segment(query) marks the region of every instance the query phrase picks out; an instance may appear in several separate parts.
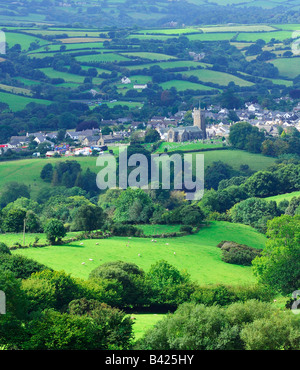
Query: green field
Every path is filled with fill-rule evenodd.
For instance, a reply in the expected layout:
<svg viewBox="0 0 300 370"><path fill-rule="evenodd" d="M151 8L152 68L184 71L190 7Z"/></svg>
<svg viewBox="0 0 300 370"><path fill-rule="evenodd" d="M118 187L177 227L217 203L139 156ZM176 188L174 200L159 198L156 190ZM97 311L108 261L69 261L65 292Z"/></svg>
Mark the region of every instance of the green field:
<svg viewBox="0 0 300 370"><path fill-rule="evenodd" d="M32 42L36 42L40 44L41 46L49 43L48 41L40 39L39 38L28 35L23 34L19 33L7 32L5 33L6 39L7 44L8 42L9 47L11 47L16 44L20 44L23 51L24 50L28 50L29 47Z"/></svg>
<svg viewBox="0 0 300 370"><path fill-rule="evenodd" d="M208 227L204 227L196 234L182 237L170 238L158 238L155 244L151 238L140 238L116 237L98 240L84 240L80 242L73 242L65 245L23 249L13 251L13 253L21 254L34 259L56 270L63 270L76 277L87 279L91 271L100 264L111 261L120 260L136 263L147 272L151 265L163 259L181 270L186 269L190 274L192 279L204 284L214 283L235 284L244 284L256 282L250 267L228 264L221 260L221 250L215 246L223 240L230 240L259 248L263 248L266 240L265 236L249 226L224 222L212 222ZM82 266L82 262L87 263Z"/></svg>
<svg viewBox="0 0 300 370"><path fill-rule="evenodd" d="M206 91L211 90L215 90L217 89L209 86L206 86L200 83L194 83L189 81L179 80L172 80L170 81L164 82L160 84L159 85L165 90L169 89L173 87L177 89L177 91L184 91L189 89L192 90L199 90Z"/></svg>
<svg viewBox="0 0 300 370"><path fill-rule="evenodd" d="M177 232L181 231L180 230L181 225L138 225L139 228L142 229L145 235L159 235L167 233Z"/></svg>
<svg viewBox="0 0 300 370"><path fill-rule="evenodd" d="M204 67L211 66L211 65L203 63L191 61L178 61L174 60L174 61L161 62L159 63L159 67L163 69L182 68L193 68ZM157 63L144 63L146 64L142 64L131 66L126 66L126 69L131 70L146 69L144 68L148 69L151 67L158 65Z"/></svg>
<svg viewBox="0 0 300 370"><path fill-rule="evenodd" d="M75 59L79 62L93 63L94 62L113 62L126 61L130 59L125 57L125 56L113 53L102 53L104 54L99 54L85 55L77 56Z"/></svg>
<svg viewBox="0 0 300 370"><path fill-rule="evenodd" d="M134 335L136 340L140 339L145 333L145 332L153 327L159 321L161 320L166 316L162 314L138 314L134 313L130 315L133 318L134 322L133 329Z"/></svg>
<svg viewBox="0 0 300 370"><path fill-rule="evenodd" d="M295 192L283 194L266 198L264 199L269 200L276 201L276 203L280 203L280 202L285 200L289 201L294 197L300 197L300 191L295 191Z"/></svg>
<svg viewBox="0 0 300 370"><path fill-rule="evenodd" d="M7 233L3 234L0 234L0 241L4 243L8 246L10 247L18 243L22 245L23 245L23 233ZM28 245L34 243L36 238L38 238L39 239L38 244L48 244L46 234L42 233L25 233L25 245ZM76 232L68 232L65 238L70 238L79 233Z"/></svg>
<svg viewBox="0 0 300 370"><path fill-rule="evenodd" d="M255 42L259 39L261 39L268 43L269 42L273 39L281 41L288 39L292 37L292 31L277 31L273 32L262 32L264 33L259 32L255 33L255 32L240 33L237 38L236 40L238 41Z"/></svg>
<svg viewBox="0 0 300 370"><path fill-rule="evenodd" d="M51 68L41 68L40 71L42 71L48 77L53 79L54 78L60 78L64 79L67 82L82 83L84 82L85 76L75 75L77 74L71 74L66 72L62 72L55 70Z"/></svg>
<svg viewBox="0 0 300 370"><path fill-rule="evenodd" d="M156 151L155 153L164 153L164 151L167 147L168 153L174 151L192 151L197 150L219 148L223 146L222 141L220 140L216 140L213 144L209 142L208 143L196 142L198 143L190 142L175 143L169 142L165 142L161 143L159 147Z"/></svg>
<svg viewBox="0 0 300 370"><path fill-rule="evenodd" d="M196 69L198 70L193 70L185 72L183 72L184 75L189 76L195 76L199 78L199 81L204 82L209 82L221 85L222 86L227 86L229 82L233 82L237 85L242 86L251 86L254 84L233 75L227 73L216 71L205 69Z"/></svg>
<svg viewBox="0 0 300 370"><path fill-rule="evenodd" d="M293 79L293 78L297 77L300 73L300 58L295 57L293 58L287 58L277 59L270 61L275 67L277 67L281 76Z"/></svg>
<svg viewBox="0 0 300 370"><path fill-rule="evenodd" d="M48 105L53 103L52 102L47 100L30 98L3 92L0 92L0 102L2 102L7 103L12 111L16 111L21 110L25 108L27 104L34 102L38 104L44 104Z"/></svg>
<svg viewBox="0 0 300 370"><path fill-rule="evenodd" d="M63 158L40 158L11 161L0 162L0 189L6 182L16 181L24 183L30 186L32 194L36 194L41 187L49 186L49 184L43 182L40 177L40 173L44 165L48 163L54 164L59 161L63 161L67 158L61 157ZM231 165L234 169L238 170L241 164L248 164L253 171L264 170L275 163L275 158L268 157L258 154L253 154L245 151L235 150L214 150L203 152L204 156L205 167L213 163L212 162L220 160ZM96 165L96 157L69 157L68 159L75 159L81 166L84 171L88 168L97 173L99 169ZM110 103L113 104L120 104L123 102Z"/></svg>
<svg viewBox="0 0 300 370"><path fill-rule="evenodd" d="M177 59L173 56L172 56L164 54L147 52L128 52L120 54L123 55L127 57L135 58L139 58L153 60L161 61L164 60Z"/></svg>

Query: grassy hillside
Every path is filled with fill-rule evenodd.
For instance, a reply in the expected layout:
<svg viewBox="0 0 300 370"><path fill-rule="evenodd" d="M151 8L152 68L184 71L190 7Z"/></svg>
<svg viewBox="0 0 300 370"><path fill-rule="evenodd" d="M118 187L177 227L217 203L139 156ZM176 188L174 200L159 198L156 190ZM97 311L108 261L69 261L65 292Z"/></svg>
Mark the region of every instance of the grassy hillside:
<svg viewBox="0 0 300 370"><path fill-rule="evenodd" d="M84 240L82 246L80 242L75 242L60 246L52 246L41 248L33 248L18 250L12 253L19 253L45 264L57 270L64 270L74 276L86 279L94 268L103 263L116 260L121 260L136 263L146 271L156 262L162 259L166 260L180 270L185 269L191 274L191 278L201 283L214 283L237 284L250 283L255 281L250 267L227 264L221 260L221 250L215 246L223 240L231 240L259 248L263 248L266 240L265 236L248 226L223 222L212 222L210 226L202 228L197 234L181 237L164 239L160 238L154 244L151 238L136 238L116 237L99 240ZM83 266L81 262L87 262Z"/></svg>
<svg viewBox="0 0 300 370"><path fill-rule="evenodd" d="M271 197L265 198L266 200L275 201L278 203L279 203L284 200L290 201L293 197L300 197L300 191L295 191L295 192L283 194Z"/></svg>
<svg viewBox="0 0 300 370"><path fill-rule="evenodd" d="M97 173L99 169L96 165L96 157L70 157L68 158L39 158L0 162L0 189L6 182L16 181L24 183L30 186L33 195L37 193L42 186L51 186L40 179L40 173L44 165L48 163L56 164L58 161L71 160L73 159L79 162L83 170L89 169ZM220 160L232 166L233 168L238 170L241 164L248 164L251 169L256 171L265 169L274 163L275 159L270 157L266 157L259 154L254 154L238 150L220 150L216 151L211 151L203 152L205 165L206 167L214 161Z"/></svg>
<svg viewBox="0 0 300 370"><path fill-rule="evenodd" d="M34 102L38 104L43 104L50 105L52 102L48 100L31 98L32 97L26 97L18 95L2 92L0 92L0 102L2 102L7 103L12 111L16 111L21 110L25 108L28 103Z"/></svg>

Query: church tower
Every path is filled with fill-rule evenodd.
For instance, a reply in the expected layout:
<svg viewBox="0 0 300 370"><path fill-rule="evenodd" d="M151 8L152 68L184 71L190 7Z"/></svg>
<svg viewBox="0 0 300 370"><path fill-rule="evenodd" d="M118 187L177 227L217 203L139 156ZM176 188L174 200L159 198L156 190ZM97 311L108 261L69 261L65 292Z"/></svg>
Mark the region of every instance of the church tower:
<svg viewBox="0 0 300 370"><path fill-rule="evenodd" d="M205 139L207 138L206 133L206 124L205 113L199 106L199 109L195 108L194 108L193 112L194 126L196 126L200 128L202 130L203 134L203 139Z"/></svg>

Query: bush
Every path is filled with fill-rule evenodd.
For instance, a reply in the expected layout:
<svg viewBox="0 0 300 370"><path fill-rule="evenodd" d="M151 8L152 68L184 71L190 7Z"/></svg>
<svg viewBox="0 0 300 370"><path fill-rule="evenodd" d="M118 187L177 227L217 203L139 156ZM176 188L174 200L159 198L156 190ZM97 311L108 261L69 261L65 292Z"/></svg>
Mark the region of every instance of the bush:
<svg viewBox="0 0 300 370"><path fill-rule="evenodd" d="M224 241L226 242L219 243L218 246L222 251L222 260L227 263L242 265L247 266L251 266L252 260L256 257L261 255L262 250L251 247L233 242L229 241Z"/></svg>
<svg viewBox="0 0 300 370"><path fill-rule="evenodd" d="M180 227L180 232L191 234L192 234L193 230L193 227L189 225L184 225Z"/></svg>
<svg viewBox="0 0 300 370"><path fill-rule="evenodd" d="M48 302L52 302L51 303L50 307L59 310L64 310L72 300L80 298L83 296L83 291L81 287L78 283L76 279L67 274L63 271L52 271L48 269L36 273L32 275L29 282L25 283L25 287L29 295L33 296L34 293L39 285L45 286L47 285L49 295L47 296ZM54 290L48 285L49 283L54 289ZM29 292L33 292L33 295Z"/></svg>
<svg viewBox="0 0 300 370"><path fill-rule="evenodd" d="M44 228L44 230L47 236L47 238L51 244L56 244L60 242L62 238L66 235L66 230L64 226L63 222L57 219L50 219L46 224Z"/></svg>
<svg viewBox="0 0 300 370"><path fill-rule="evenodd" d="M133 236L137 237L144 236L143 230L140 229L132 225L120 224L113 224L110 228L110 232L111 232L113 236Z"/></svg>
<svg viewBox="0 0 300 370"><path fill-rule="evenodd" d="M0 243L0 254L6 254L11 255L11 253L9 249L5 243L1 242Z"/></svg>
<svg viewBox="0 0 300 370"><path fill-rule="evenodd" d="M146 285L144 281L145 272L135 264L121 261L111 261L103 264L99 266L90 273L89 279L101 279L110 280L113 282L117 281L122 288L122 296L121 306L141 306L147 303L147 290Z"/></svg>
<svg viewBox="0 0 300 370"><path fill-rule="evenodd" d="M49 268L48 267L38 262L21 255L0 254L0 265L2 269L11 271L16 277L22 279L26 279L30 277L32 273L39 272Z"/></svg>
<svg viewBox="0 0 300 370"><path fill-rule="evenodd" d="M228 286L221 284L214 284L210 285L203 285L196 287L194 292L191 296L191 301L200 304L204 304L208 306L211 306L215 304L222 306L225 306L237 302L245 302L248 300L255 299L264 302L270 302L273 297L273 293L271 290L259 285L235 286Z"/></svg>

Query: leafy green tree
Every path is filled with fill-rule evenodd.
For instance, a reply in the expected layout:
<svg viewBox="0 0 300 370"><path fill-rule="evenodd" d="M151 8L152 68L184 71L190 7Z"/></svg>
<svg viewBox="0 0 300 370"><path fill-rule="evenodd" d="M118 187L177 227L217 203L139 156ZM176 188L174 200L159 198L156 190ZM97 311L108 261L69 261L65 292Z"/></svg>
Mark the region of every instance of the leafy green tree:
<svg viewBox="0 0 300 370"><path fill-rule="evenodd" d="M2 226L4 231L9 232L13 232L17 233L22 231L24 227L24 221L26 217L26 211L22 209L10 209L4 216Z"/></svg>
<svg viewBox="0 0 300 370"><path fill-rule="evenodd" d="M241 332L241 338L245 344L245 350L295 350L299 349L299 344L300 338L299 334L300 330L300 321L296 316L289 312L282 312L279 314L273 314L271 317L257 320L245 326Z"/></svg>
<svg viewBox="0 0 300 370"><path fill-rule="evenodd" d="M90 273L89 279L103 279L117 281L122 287L122 305L127 306L136 306L143 305L147 298L147 289L148 289L144 283L144 271L135 264L121 261L114 261L112 262L105 263L99 266Z"/></svg>
<svg viewBox="0 0 300 370"><path fill-rule="evenodd" d="M85 315L81 315L64 313L60 313L53 310L46 310L38 317L32 320L27 324L26 329L28 336L28 340L23 343L23 349L32 350L113 350L129 349L132 337L132 321L122 312L107 306L102 306Z"/></svg>
<svg viewBox="0 0 300 370"><path fill-rule="evenodd" d="M73 227L74 230L79 230L88 231L97 230L101 228L103 226L105 217L102 208L98 206L92 205L82 205L76 212L74 216Z"/></svg>
<svg viewBox="0 0 300 370"><path fill-rule="evenodd" d="M142 222L146 222L151 216L152 200L146 192L141 189L134 189L128 188L121 193L116 202L116 207L114 215L114 219L116 223L128 222L137 223Z"/></svg>
<svg viewBox="0 0 300 370"><path fill-rule="evenodd" d="M268 201L263 199L257 198L252 197L242 201L234 205L230 210L230 214L233 222L238 223L242 223L256 228L261 231L265 231L267 221L270 220L279 215L276 202L274 201Z"/></svg>
<svg viewBox="0 0 300 370"><path fill-rule="evenodd" d="M268 222L267 234L268 238L265 249L263 251L261 257L254 258L253 265L253 271L260 283L268 286L276 291L286 294L290 294L299 288L300 284L300 272L299 268L300 260L300 235L299 228L300 216L296 215L293 217L289 215L283 215Z"/></svg>
<svg viewBox="0 0 300 370"><path fill-rule="evenodd" d="M44 228L44 232L46 233L47 238L50 242L51 244L55 244L59 243L66 234L66 230L63 223L60 220L56 219L50 219L46 224Z"/></svg>
<svg viewBox="0 0 300 370"><path fill-rule="evenodd" d="M11 255L11 251L10 250L6 244L2 242L0 242L0 254L6 254Z"/></svg>
<svg viewBox="0 0 300 370"><path fill-rule="evenodd" d="M6 297L6 314L0 315L0 345L2 349L18 349L24 340L25 332L23 322L27 315L28 302L25 294L21 287L21 283L19 279L16 278L14 274L10 271L0 268L0 290L4 292Z"/></svg>
<svg viewBox="0 0 300 370"><path fill-rule="evenodd" d="M152 143L156 142L160 140L160 136L157 130L153 129L150 129L146 131L144 140L146 144L147 143Z"/></svg>
<svg viewBox="0 0 300 370"><path fill-rule="evenodd" d="M176 268L167 262L168 261L161 260L152 265L146 275L146 279L151 287L152 291L151 295L150 300L152 304L177 306L179 304L187 301L194 290L194 285L190 282L190 277L185 270L181 272Z"/></svg>
<svg viewBox="0 0 300 370"><path fill-rule="evenodd" d="M28 231L32 233L37 233L42 231L40 220L38 216L32 211L27 211L26 216L26 231Z"/></svg>
<svg viewBox="0 0 300 370"><path fill-rule="evenodd" d="M66 273L63 271L53 271L49 269L45 269L43 270L32 274L29 280L31 287L25 284L25 287L31 289L31 291L34 291L33 287L37 285L36 281L45 283L49 284L54 288L48 289L48 294L47 298L53 305L52 307L57 310L64 310L72 300L82 298L83 291L80 285L75 278L71 277L71 275ZM43 293L46 294L46 291Z"/></svg>
<svg viewBox="0 0 300 370"><path fill-rule="evenodd" d="M213 163L205 168L205 187L208 189L218 189L219 183L223 180L228 179L234 175L234 173L233 168L229 165L220 161L214 161Z"/></svg>
<svg viewBox="0 0 300 370"><path fill-rule="evenodd" d="M51 182L52 181L53 173L53 167L51 163L47 163L43 168L40 174L41 179L47 182Z"/></svg>
<svg viewBox="0 0 300 370"><path fill-rule="evenodd" d="M264 133L260 132L258 128L253 126L249 123L245 122L238 122L230 128L229 140L234 147L238 149L243 149L247 150L251 152L257 153L261 151L261 146L264 140Z"/></svg>
<svg viewBox="0 0 300 370"><path fill-rule="evenodd" d="M276 175L269 171L258 171L253 175L246 180L244 184L244 189L250 196L255 197L266 197L278 194L280 187L280 183Z"/></svg>
<svg viewBox="0 0 300 370"><path fill-rule="evenodd" d="M117 348L129 348L132 337L132 327L133 323L129 316L128 316L123 312L116 308L113 308L108 305L95 300L88 300L85 298L82 299L71 301L69 305L69 310L70 314L79 316L88 315L95 323L100 330L103 338L105 338L105 345Z"/></svg>
<svg viewBox="0 0 300 370"><path fill-rule="evenodd" d="M11 255L7 254L0 254L0 262L2 270L7 270L12 272L17 278L22 279L26 279L32 275L33 273L42 271L49 268L48 267L34 260L29 258L22 255L14 254Z"/></svg>
<svg viewBox="0 0 300 370"><path fill-rule="evenodd" d="M4 185L1 196L0 201L0 205L2 208L6 206L8 204L15 201L17 199L21 197L30 198L29 188L26 185L15 182L11 182Z"/></svg>
<svg viewBox="0 0 300 370"><path fill-rule="evenodd" d="M137 344L136 349L161 350L222 350L243 349L239 336L239 328L236 326L229 326L225 309L221 308L217 306L207 307L203 305L196 305L189 303L183 303L173 315L168 315L153 328L149 330L146 335Z"/></svg>

